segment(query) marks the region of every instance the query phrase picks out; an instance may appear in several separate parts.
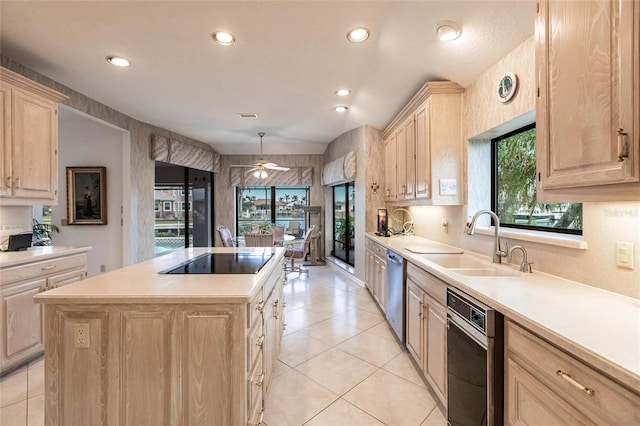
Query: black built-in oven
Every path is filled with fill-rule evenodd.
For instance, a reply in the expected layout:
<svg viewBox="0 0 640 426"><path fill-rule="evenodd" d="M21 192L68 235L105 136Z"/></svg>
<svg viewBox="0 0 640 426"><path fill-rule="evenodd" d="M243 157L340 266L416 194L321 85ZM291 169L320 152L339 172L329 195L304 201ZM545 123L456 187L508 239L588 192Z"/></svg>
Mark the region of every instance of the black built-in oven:
<svg viewBox="0 0 640 426"><path fill-rule="evenodd" d="M467 295L456 290L447 289L447 356L448 421L451 426L503 425L503 326L504 320L501 314Z"/></svg>

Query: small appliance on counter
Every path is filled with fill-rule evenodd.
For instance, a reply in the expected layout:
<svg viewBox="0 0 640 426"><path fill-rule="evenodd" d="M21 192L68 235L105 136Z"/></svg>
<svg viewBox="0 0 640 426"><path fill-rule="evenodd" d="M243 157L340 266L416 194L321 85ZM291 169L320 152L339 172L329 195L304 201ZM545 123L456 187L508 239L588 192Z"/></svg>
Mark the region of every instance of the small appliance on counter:
<svg viewBox="0 0 640 426"><path fill-rule="evenodd" d="M388 231L387 213L387 209L378 209L377 224L377 230L376 235L388 237L389 236Z"/></svg>
<svg viewBox="0 0 640 426"><path fill-rule="evenodd" d="M11 235L5 240L0 243L0 251L23 251L32 246L32 233L28 233L24 232L26 233L22 233Z"/></svg>

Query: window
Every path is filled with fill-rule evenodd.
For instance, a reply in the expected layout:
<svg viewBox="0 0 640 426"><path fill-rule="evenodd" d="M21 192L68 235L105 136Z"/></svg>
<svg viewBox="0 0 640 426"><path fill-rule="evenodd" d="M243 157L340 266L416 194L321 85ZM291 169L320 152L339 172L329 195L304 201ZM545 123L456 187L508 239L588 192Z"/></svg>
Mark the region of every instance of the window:
<svg viewBox="0 0 640 426"><path fill-rule="evenodd" d="M492 189L493 196L492 207L500 219L500 225L506 227L529 229L582 235L582 203L537 203L536 194L536 134L535 123L534 123L492 140L493 156L493 171L494 175Z"/></svg>
<svg viewBox="0 0 640 426"><path fill-rule="evenodd" d="M265 187L237 187L236 227L238 236L249 231L265 222L275 223L279 225L285 226L285 233L301 238L306 228L305 224L306 216L303 208L309 205L309 187L278 187L269 186Z"/></svg>
<svg viewBox="0 0 640 426"><path fill-rule="evenodd" d="M172 211L172 202L170 201L164 201L163 204L163 208L165 212Z"/></svg>
<svg viewBox="0 0 640 426"><path fill-rule="evenodd" d="M333 187L333 247L332 252L333 256L354 267L355 260L354 230L355 222L355 189L354 182L344 184Z"/></svg>
<svg viewBox="0 0 640 426"><path fill-rule="evenodd" d="M155 212L159 212L160 210L160 202L159 200L155 200L155 205L154 210Z"/></svg>

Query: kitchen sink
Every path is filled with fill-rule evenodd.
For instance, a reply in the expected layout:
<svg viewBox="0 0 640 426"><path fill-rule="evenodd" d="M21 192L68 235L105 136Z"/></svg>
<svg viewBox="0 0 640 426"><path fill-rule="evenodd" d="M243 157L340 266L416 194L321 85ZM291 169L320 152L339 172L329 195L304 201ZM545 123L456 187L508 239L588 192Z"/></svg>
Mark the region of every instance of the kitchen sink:
<svg viewBox="0 0 640 426"><path fill-rule="evenodd" d="M451 271L457 273L468 276L492 276L496 277L501 276L515 276L519 274L517 271L505 270L501 269L483 268L451 268Z"/></svg>
<svg viewBox="0 0 640 426"><path fill-rule="evenodd" d="M473 268L475 269L480 268L487 268L487 262L483 262L472 257L460 255L461 254L433 254L425 256L426 259L439 265L445 268L466 268L464 269Z"/></svg>

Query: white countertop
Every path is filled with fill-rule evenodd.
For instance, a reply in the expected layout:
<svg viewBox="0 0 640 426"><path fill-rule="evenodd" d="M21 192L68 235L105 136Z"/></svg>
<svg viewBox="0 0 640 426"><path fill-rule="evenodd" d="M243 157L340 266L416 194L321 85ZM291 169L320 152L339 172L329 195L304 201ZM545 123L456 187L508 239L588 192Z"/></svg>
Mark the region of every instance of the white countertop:
<svg viewBox="0 0 640 426"><path fill-rule="evenodd" d="M285 248L191 248L183 250L176 250L153 259L38 294L33 299L39 303L107 304L122 303L150 304L193 303L239 303L248 302L262 285L264 281L274 268L281 268ZM275 254L257 274L224 274L188 275L160 274L159 272L204 253L249 253L259 255L272 252Z"/></svg>
<svg viewBox="0 0 640 426"><path fill-rule="evenodd" d="M466 276L434 263L430 258L448 255L419 254L408 251L404 247L437 247L443 244L413 236L380 237L368 232L367 237L395 251L409 261L490 306L544 338L630 387L640 393L640 300L607 291L536 271L531 274L519 272L513 265L500 265L491 263L491 259L474 253L467 253L448 256L460 256L485 263L487 268L511 271L512 276Z"/></svg>
<svg viewBox="0 0 640 426"><path fill-rule="evenodd" d="M20 251L4 252L0 252L0 269L11 267L33 262L42 261L58 257L63 256L86 252L92 249L89 247L52 246L46 246L42 247L32 247L26 250Z"/></svg>

